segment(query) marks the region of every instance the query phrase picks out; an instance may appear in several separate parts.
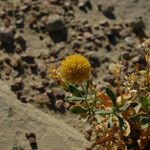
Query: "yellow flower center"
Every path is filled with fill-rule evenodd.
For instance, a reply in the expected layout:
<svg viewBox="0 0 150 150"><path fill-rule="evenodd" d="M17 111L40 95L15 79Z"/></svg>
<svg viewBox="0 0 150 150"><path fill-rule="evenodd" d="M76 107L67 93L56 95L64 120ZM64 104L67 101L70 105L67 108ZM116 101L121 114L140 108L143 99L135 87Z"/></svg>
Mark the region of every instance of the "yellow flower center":
<svg viewBox="0 0 150 150"><path fill-rule="evenodd" d="M61 62L60 70L60 74L63 79L68 82L76 84L79 84L89 79L91 71L91 66L88 60L84 57L78 54L73 54L75 55L71 55L67 57L66 58L66 59Z"/></svg>

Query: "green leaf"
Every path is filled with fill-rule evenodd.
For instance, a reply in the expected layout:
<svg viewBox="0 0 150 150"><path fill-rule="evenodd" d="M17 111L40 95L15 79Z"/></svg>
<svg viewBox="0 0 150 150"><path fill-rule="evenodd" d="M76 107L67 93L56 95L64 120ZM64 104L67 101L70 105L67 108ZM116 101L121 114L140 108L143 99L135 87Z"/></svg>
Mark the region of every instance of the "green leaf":
<svg viewBox="0 0 150 150"><path fill-rule="evenodd" d="M106 92L109 97L112 101L114 108L116 105L116 95L112 92L114 91L112 91L108 88L106 88Z"/></svg>
<svg viewBox="0 0 150 150"><path fill-rule="evenodd" d="M130 103L127 103L125 104L121 107L119 109L120 112L125 111L130 107Z"/></svg>
<svg viewBox="0 0 150 150"><path fill-rule="evenodd" d="M84 108L84 107L77 105L75 105L71 107L70 110L71 112L75 114L79 114L84 113L88 111L89 110Z"/></svg>
<svg viewBox="0 0 150 150"><path fill-rule="evenodd" d="M141 96L140 99L141 104L143 109L146 111L150 111L150 98L143 96Z"/></svg>
<svg viewBox="0 0 150 150"><path fill-rule="evenodd" d="M143 124L149 124L150 122L150 117L148 116L143 116L140 118L140 122Z"/></svg>
<svg viewBox="0 0 150 150"><path fill-rule="evenodd" d="M81 97L82 95L80 90L78 89L77 88L75 85L69 84L68 89L69 87L69 90L74 96Z"/></svg>
<svg viewBox="0 0 150 150"><path fill-rule="evenodd" d="M65 101L73 102L78 101L84 101L86 99L84 97L80 97L72 96L67 96L65 99Z"/></svg>
<svg viewBox="0 0 150 150"><path fill-rule="evenodd" d="M121 130L124 130L122 131L126 130L126 125L123 119L124 118L122 118L118 115L116 114L117 117L119 122L119 127L120 125Z"/></svg>
<svg viewBox="0 0 150 150"><path fill-rule="evenodd" d="M106 111L102 110L98 110L94 112L96 113L94 114L104 115L108 115L113 113L113 111Z"/></svg>
<svg viewBox="0 0 150 150"><path fill-rule="evenodd" d="M136 114L136 115L130 117L131 120L135 122L140 120L140 115Z"/></svg>
<svg viewBox="0 0 150 150"><path fill-rule="evenodd" d="M112 114L109 118L107 126L109 127L107 128L109 128L113 127L112 116Z"/></svg>

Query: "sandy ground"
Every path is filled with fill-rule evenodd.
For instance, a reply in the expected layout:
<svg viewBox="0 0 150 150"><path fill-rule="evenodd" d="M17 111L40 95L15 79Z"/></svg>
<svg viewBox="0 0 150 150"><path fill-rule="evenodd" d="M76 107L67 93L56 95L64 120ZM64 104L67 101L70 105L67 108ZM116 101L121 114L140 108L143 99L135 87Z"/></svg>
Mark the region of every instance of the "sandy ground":
<svg viewBox="0 0 150 150"><path fill-rule="evenodd" d="M40 150L76 150L85 149L83 148L87 142L80 133L60 120L55 119L55 118L44 113L40 110L29 104L30 105L25 105L18 101L13 93L9 90L9 86L5 83L1 81L0 82L1 87L0 90L0 130L1 128L0 137L0 149L3 150L11 150L16 147L18 147L18 149L16 150L29 150L30 148L28 141L25 136L26 133L33 132L36 134L37 138L38 146ZM22 147L23 149L19 149L19 147Z"/></svg>

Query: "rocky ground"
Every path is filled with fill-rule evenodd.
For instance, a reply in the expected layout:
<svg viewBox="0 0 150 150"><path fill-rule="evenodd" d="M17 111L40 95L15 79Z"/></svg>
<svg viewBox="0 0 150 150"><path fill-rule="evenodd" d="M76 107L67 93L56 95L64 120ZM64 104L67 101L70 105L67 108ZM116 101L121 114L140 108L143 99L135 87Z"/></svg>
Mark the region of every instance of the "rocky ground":
<svg viewBox="0 0 150 150"><path fill-rule="evenodd" d="M69 54L76 53L82 54L88 58L94 69L92 73L93 78L98 90L102 89L106 85L110 83L114 86L114 78L108 71L109 64L115 61L120 61L125 67L125 72L132 72L135 63L140 63L143 68L145 65L144 56L139 44L139 39L143 39L150 36L150 22L149 18L150 10L150 1L146 0L126 0L122 1L118 0L110 0L109 3L104 0L65 0L67 1L59 0L1 0L0 5L0 78L8 84L19 100L25 104L24 108L31 103L49 113L49 110L53 110L56 112L64 113L68 105L63 100L66 94L63 90L59 88L55 81L47 77L47 69L54 65L59 65L59 61ZM72 115L66 115L61 121L66 123L78 130L82 130L82 125L78 124L74 125L77 120L73 119ZM59 120L62 116L55 117Z"/></svg>

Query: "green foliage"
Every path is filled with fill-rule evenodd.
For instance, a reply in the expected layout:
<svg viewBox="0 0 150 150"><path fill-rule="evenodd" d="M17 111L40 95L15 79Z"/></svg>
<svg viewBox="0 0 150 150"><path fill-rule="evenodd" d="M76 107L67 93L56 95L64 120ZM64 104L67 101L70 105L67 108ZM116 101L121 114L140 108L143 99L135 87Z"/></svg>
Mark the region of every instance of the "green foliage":
<svg viewBox="0 0 150 150"><path fill-rule="evenodd" d="M85 113L89 110L84 108L84 107L77 105L75 105L71 107L70 110L72 113L77 114Z"/></svg>
<svg viewBox="0 0 150 150"><path fill-rule="evenodd" d="M84 97L71 96L67 96L65 99L65 101L70 102L83 101L85 100Z"/></svg>
<svg viewBox="0 0 150 150"><path fill-rule="evenodd" d="M77 97L81 97L82 96L81 92L75 85L69 84L68 88L72 95L73 95Z"/></svg>
<svg viewBox="0 0 150 150"><path fill-rule="evenodd" d="M112 101L114 108L116 105L116 97L114 93L113 94L113 90L112 92L109 88L106 88L106 92L109 97Z"/></svg>
<svg viewBox="0 0 150 150"><path fill-rule="evenodd" d="M141 96L140 99L140 101L142 105L142 107L145 111L150 112L150 98L145 96Z"/></svg>

